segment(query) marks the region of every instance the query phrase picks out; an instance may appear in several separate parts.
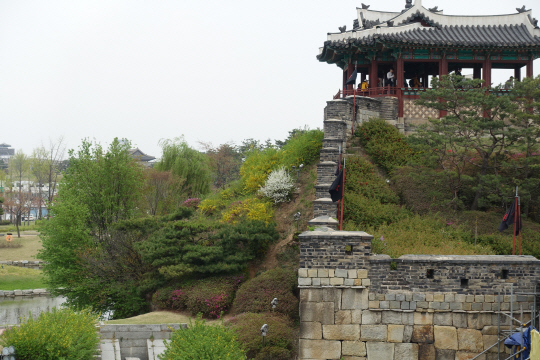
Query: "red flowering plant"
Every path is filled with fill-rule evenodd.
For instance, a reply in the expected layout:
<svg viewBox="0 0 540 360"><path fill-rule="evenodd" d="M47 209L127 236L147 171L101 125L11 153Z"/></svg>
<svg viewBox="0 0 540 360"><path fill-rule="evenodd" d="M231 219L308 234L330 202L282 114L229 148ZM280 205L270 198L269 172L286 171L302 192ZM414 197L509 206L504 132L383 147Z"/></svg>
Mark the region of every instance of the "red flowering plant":
<svg viewBox="0 0 540 360"><path fill-rule="evenodd" d="M190 208L197 209L201 201L201 199L199 198L189 198L183 202L183 206L186 207Z"/></svg>

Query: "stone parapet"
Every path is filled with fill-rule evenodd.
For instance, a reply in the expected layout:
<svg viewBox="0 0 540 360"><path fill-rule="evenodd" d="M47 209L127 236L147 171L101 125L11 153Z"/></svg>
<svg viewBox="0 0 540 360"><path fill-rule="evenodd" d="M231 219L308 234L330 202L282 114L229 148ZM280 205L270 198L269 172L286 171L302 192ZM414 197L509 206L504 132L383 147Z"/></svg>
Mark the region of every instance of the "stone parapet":
<svg viewBox="0 0 540 360"><path fill-rule="evenodd" d="M328 147L326 148L322 148L320 151L320 162L333 162L337 164L339 161L339 148L337 147Z"/></svg>
<svg viewBox="0 0 540 360"><path fill-rule="evenodd" d="M326 161L318 164L317 165L317 184L325 184L330 183L330 184L334 181L336 176L335 174L337 167L337 163L335 162L330 161Z"/></svg>
<svg viewBox="0 0 540 360"><path fill-rule="evenodd" d="M45 264L45 262L41 261L34 261L22 260L16 261L8 260L6 261L0 261L0 265L8 265L22 267L37 269L41 269Z"/></svg>
<svg viewBox="0 0 540 360"><path fill-rule="evenodd" d="M329 189L331 185L331 183L326 183L328 184L319 184L315 185L316 195L316 199L329 197Z"/></svg>
<svg viewBox="0 0 540 360"><path fill-rule="evenodd" d="M327 216L320 216L312 219L308 221L308 226L313 227L327 227L333 230L336 230L339 224L339 222L335 219L331 217Z"/></svg>
<svg viewBox="0 0 540 360"><path fill-rule="evenodd" d="M364 232L333 231L332 229L316 229L316 231L308 231L299 235L300 241L300 267L304 268L353 269L360 269L365 268L365 264L371 252L371 241L374 237Z"/></svg>

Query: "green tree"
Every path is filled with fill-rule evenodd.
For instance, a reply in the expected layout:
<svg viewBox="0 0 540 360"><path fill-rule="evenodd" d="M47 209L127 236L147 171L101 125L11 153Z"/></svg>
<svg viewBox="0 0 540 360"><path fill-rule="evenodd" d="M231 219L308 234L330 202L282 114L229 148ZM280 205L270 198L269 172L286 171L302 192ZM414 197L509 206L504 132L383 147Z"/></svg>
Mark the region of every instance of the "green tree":
<svg viewBox="0 0 540 360"><path fill-rule="evenodd" d="M483 81L466 79L459 76L443 76L439 79L433 78L431 91L424 92L416 103L427 107L445 111L446 115L439 119L430 119L428 128L419 134L419 138L429 145L432 150L439 151L442 145L447 152L457 150L457 157L446 156L440 164L456 162L451 167L452 179L455 185L450 187L454 190L459 188L459 178L465 154L470 150L474 155L467 158L467 162L477 169L476 190L470 209L475 210L479 207L482 198L500 179L501 159L504 152L510 150L523 135L517 128L507 126L515 119L516 103L506 96L497 96L498 88L488 89L480 87Z"/></svg>
<svg viewBox="0 0 540 360"><path fill-rule="evenodd" d="M13 180L16 188L14 192L12 185L9 197L9 205L15 218L15 222L17 230L18 237L20 237L20 231L19 227L21 223L22 216L28 212L31 201L30 194L23 189L23 180L27 180L29 175L30 163L28 156L19 149L10 160L9 167L10 176Z"/></svg>
<svg viewBox="0 0 540 360"><path fill-rule="evenodd" d="M183 138L176 138L172 140L161 140L160 144L163 150L161 158L155 165L155 168L160 171L170 171L175 175L185 180L183 188L188 196L193 197L198 197L206 194L210 192L210 185L212 181L212 175L208 157L203 153L191 148Z"/></svg>
<svg viewBox="0 0 540 360"><path fill-rule="evenodd" d="M50 211L53 217L44 225L41 233L43 248L40 252L40 258L48 264L44 268L49 287L54 294L65 296L69 304L99 308L95 302L99 296L94 295L95 287L90 285L97 280L88 270L88 254L100 253L105 242L109 240L111 226L118 221L132 218L138 215L144 181L142 168L128 155L129 144L114 139L108 149L104 150L101 145L84 141L77 151L69 150L69 166L63 176L58 196L51 206ZM101 283L105 285L108 279L102 279ZM106 293L108 288L104 287L101 293Z"/></svg>

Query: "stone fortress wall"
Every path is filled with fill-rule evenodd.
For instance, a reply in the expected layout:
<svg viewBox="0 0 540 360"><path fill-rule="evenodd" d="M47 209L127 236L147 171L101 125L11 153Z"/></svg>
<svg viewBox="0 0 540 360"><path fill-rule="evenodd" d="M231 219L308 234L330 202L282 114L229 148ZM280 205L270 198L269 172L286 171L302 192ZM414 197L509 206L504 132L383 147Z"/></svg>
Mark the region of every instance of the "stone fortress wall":
<svg viewBox="0 0 540 360"><path fill-rule="evenodd" d="M535 301L532 294L540 279L540 261L530 256L455 256L405 255L393 260L387 255L373 254L371 246L372 236L364 232L337 231L337 205L329 197L328 189L335 177L340 145L345 150L347 138L351 136L352 98L328 101L325 110L323 148L318 166L314 218L307 223L318 228L300 234L300 268L298 274L300 303L299 360L325 360L329 359L360 360L471 360L479 354L478 360L498 360L497 345L499 330L517 326L516 322L511 324L508 317L499 313L499 309L524 323L530 320ZM392 98L356 98L358 123L391 114L394 104Z"/></svg>

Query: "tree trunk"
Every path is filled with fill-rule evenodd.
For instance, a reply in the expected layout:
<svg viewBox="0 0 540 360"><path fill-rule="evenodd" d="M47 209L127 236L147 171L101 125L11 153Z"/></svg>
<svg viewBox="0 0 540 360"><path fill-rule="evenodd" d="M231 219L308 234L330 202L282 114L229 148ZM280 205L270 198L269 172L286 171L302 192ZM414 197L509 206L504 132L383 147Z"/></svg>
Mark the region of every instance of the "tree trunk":
<svg viewBox="0 0 540 360"><path fill-rule="evenodd" d="M20 235L19 223L20 217L20 216L17 216L16 222L16 226L18 238L22 237Z"/></svg>
<svg viewBox="0 0 540 360"><path fill-rule="evenodd" d="M484 157L482 164L478 186L475 197L470 210L474 211L478 209L478 203L480 198L481 198L483 188L482 181L483 183L482 176L486 176L487 172L488 162L488 158Z"/></svg>

